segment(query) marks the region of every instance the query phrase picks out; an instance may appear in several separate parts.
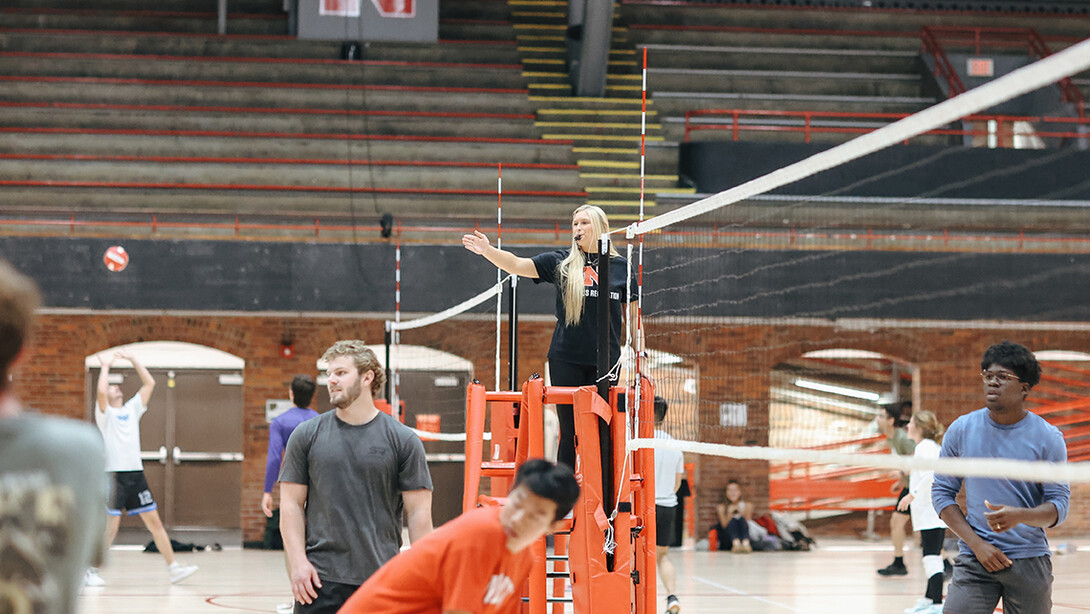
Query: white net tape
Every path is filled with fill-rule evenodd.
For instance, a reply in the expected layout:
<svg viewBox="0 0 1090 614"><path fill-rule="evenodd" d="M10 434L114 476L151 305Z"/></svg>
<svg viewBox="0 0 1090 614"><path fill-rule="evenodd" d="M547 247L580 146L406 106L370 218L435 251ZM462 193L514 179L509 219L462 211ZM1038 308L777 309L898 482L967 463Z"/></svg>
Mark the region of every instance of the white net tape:
<svg viewBox="0 0 1090 614"><path fill-rule="evenodd" d="M653 231L738 202L783 186L877 151L983 110L1090 68L1090 38L1080 43L901 120L758 178L691 204L629 226L626 230L627 238Z"/></svg>
<svg viewBox="0 0 1090 614"><path fill-rule="evenodd" d="M405 322L387 322L389 329L393 331L409 330L430 325L461 314L481 304L502 292L503 284L510 278L509 274L487 290L469 299L440 312Z"/></svg>
<svg viewBox="0 0 1090 614"><path fill-rule="evenodd" d="M423 440L451 441L462 442L466 441L467 437L466 433L442 433L420 430L410 427L408 428ZM486 441L491 441L491 432L484 432L482 439Z"/></svg>
<svg viewBox="0 0 1090 614"><path fill-rule="evenodd" d="M1057 463L1038 461L1022 461L988 458L951 458L929 459L895 455L855 454L818 450L737 446L663 439L636 438L629 441L628 449L647 448L670 449L693 453L726 457L742 460L791 461L898 470L906 473L915 469L965 477L982 477L1012 479L1034 482L1090 482L1090 462L1072 463Z"/></svg>

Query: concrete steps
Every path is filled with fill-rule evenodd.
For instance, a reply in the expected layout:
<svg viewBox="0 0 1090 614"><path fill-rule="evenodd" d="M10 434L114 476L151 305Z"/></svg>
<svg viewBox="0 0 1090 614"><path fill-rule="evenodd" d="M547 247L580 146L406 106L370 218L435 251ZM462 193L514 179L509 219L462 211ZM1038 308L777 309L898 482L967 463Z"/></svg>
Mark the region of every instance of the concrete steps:
<svg viewBox="0 0 1090 614"><path fill-rule="evenodd" d="M0 154L63 155L173 157L198 157L253 158L276 160L294 160L303 159L478 163L492 165L499 161L505 164L540 164L570 166L576 163L570 145L540 141L520 142L489 142L455 141L428 143L394 139L338 139L301 136L297 138L237 134L233 135L193 134L164 135L125 132L95 133L37 132L14 129L0 129Z"/></svg>
<svg viewBox="0 0 1090 614"><path fill-rule="evenodd" d="M13 102L123 103L127 104L237 107L264 106L284 108L329 109L360 108L381 110L516 113L532 113L525 90L496 91L465 88L409 88L398 86L352 86L333 85L286 87L273 83L225 84L206 83L198 84L169 81L129 80L45 79L37 78L11 79L0 76L0 101Z"/></svg>
<svg viewBox="0 0 1090 614"><path fill-rule="evenodd" d="M775 9L708 4L684 4L666 7L656 4L624 3L620 10L628 24L637 23L679 26L728 27L740 29L769 29L832 30L863 32L917 32L922 26L995 27L1033 28L1047 36L1065 36L1086 38L1090 29L1090 18L1084 15L1071 15L952 11L896 11L863 8L853 9L790 7Z"/></svg>
<svg viewBox="0 0 1090 614"><path fill-rule="evenodd" d="M311 188L318 192L342 188L377 188L387 191L417 189L432 183L441 184L440 190L494 191L497 172L496 166L472 167L455 167L367 164L325 164L226 161L222 162L193 161L129 160L90 159L76 160L62 158L7 160L0 167L0 186L6 182L34 180L61 184L73 182L121 184L146 184L190 186L212 185L245 187L248 191L263 185L274 189ZM504 190L509 191L580 192L578 171L574 169L544 169L504 167Z"/></svg>
<svg viewBox="0 0 1090 614"><path fill-rule="evenodd" d="M148 79L160 81L178 81L239 83L268 81L272 76L278 84L388 85L428 87L461 87L503 89L521 89L526 87L521 69L515 65L494 64L386 62L370 60L361 62L334 60L275 60L228 58L177 58L165 56L0 52L0 75L47 77L70 77L108 79Z"/></svg>
<svg viewBox="0 0 1090 614"><path fill-rule="evenodd" d="M4 27L24 29L40 28L66 30L92 30L162 32L185 34L213 34L217 32L218 18L216 12L197 12L175 13L168 11L142 11L135 13L116 11L100 11L89 9L56 12L31 9L5 9L1 12ZM250 14L228 13L227 32L236 35L286 36L288 32L287 14Z"/></svg>
<svg viewBox="0 0 1090 614"><path fill-rule="evenodd" d="M336 60L340 58L341 45L339 41L308 41L290 39L208 35L196 36L172 36L133 32L103 33L89 30L65 31L22 30L16 31L0 28L0 52L67 53L169 56L213 58L236 58ZM419 62L442 62L516 64L520 60L513 41L452 41L435 44L403 43L364 43L363 60Z"/></svg>
<svg viewBox="0 0 1090 614"><path fill-rule="evenodd" d="M648 88L656 95L663 92L694 91L713 93L743 93L861 96L884 97L915 97L921 94L922 77L918 74L886 73L839 73L785 70L778 71L756 70L649 69L648 74Z"/></svg>
<svg viewBox="0 0 1090 614"><path fill-rule="evenodd" d="M875 73L914 73L919 71L919 50L892 51L869 49L842 49L689 45L664 45L648 44L640 45L636 49L647 47L649 68L662 69L757 70L779 71L787 68L798 71Z"/></svg>
<svg viewBox="0 0 1090 614"><path fill-rule="evenodd" d="M459 118L455 114L427 116L383 115L381 111L369 111L365 114L331 113L327 114L271 112L196 110L183 108L164 110L121 106L117 108L4 107L1 124L6 127L39 128L70 128L74 130L195 131L254 133L319 134L336 135L355 134L447 137L524 139L533 132L535 125L532 117L478 114Z"/></svg>

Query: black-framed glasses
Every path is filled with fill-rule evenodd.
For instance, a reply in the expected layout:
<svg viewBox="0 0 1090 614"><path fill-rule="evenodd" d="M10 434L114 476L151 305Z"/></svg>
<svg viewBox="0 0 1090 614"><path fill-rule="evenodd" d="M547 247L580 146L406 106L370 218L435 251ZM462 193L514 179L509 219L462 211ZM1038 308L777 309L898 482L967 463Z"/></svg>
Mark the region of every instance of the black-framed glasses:
<svg viewBox="0 0 1090 614"><path fill-rule="evenodd" d="M980 375L985 384L1000 383L1005 383L1013 381L1021 382L1021 379L1015 374L1007 372L1000 372L982 371Z"/></svg>

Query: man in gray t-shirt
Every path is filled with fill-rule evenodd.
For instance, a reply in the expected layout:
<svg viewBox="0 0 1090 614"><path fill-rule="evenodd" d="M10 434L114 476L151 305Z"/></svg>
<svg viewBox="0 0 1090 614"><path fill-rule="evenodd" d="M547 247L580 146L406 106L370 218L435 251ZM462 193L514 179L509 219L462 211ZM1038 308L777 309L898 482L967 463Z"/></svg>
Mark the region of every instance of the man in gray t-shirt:
<svg viewBox="0 0 1090 614"><path fill-rule="evenodd" d="M96 429L87 423L26 413L12 390L13 382L9 376L22 353L25 340L32 329L35 311L39 305L37 285L0 259L0 612L33 612L37 614L70 614L76 610L78 592L87 566L101 558L107 485L103 442Z"/></svg>
<svg viewBox="0 0 1090 614"><path fill-rule="evenodd" d="M299 425L289 438L279 478L281 486L281 527L297 614L334 614L353 592L400 549L403 510L408 521L409 538L412 543L431 530L431 480L422 443L412 431L376 408L373 400L384 384L384 374L375 356L361 340L339 341L325 353L330 399L336 409Z"/></svg>

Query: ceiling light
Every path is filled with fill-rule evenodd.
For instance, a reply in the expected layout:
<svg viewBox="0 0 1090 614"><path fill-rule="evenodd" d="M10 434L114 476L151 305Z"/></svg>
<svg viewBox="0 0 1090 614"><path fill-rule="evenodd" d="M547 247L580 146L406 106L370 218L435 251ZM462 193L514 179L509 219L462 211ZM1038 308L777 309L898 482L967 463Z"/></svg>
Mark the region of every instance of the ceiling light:
<svg viewBox="0 0 1090 614"><path fill-rule="evenodd" d="M834 385L809 380L797 379L793 383L798 387L851 397L875 402L879 402L880 396L878 393L852 388Z"/></svg>

